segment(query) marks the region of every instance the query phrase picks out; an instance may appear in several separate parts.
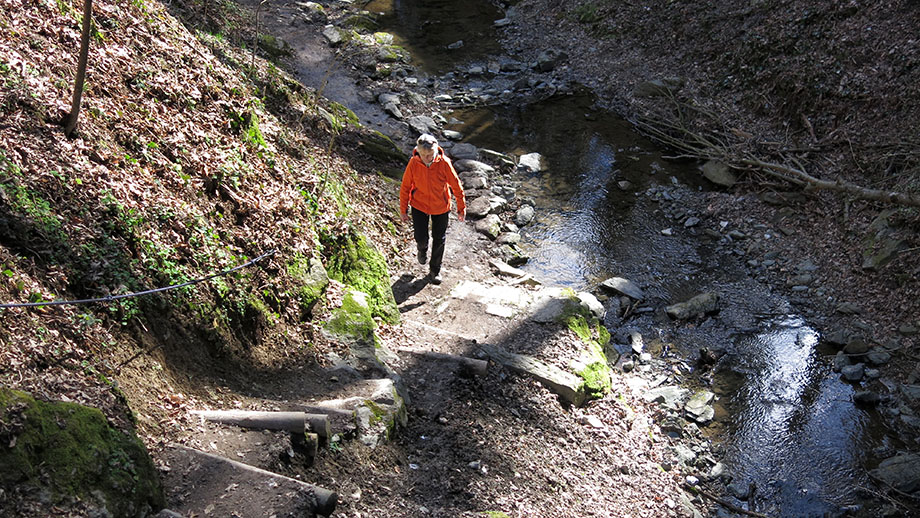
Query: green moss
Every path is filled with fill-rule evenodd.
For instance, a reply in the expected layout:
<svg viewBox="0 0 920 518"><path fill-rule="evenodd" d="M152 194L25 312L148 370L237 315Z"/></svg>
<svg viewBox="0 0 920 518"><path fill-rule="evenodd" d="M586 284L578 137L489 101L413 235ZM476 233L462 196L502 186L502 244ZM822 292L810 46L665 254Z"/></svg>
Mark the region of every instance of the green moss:
<svg viewBox="0 0 920 518"><path fill-rule="evenodd" d="M351 27L356 30L371 31L375 31L379 26L378 22L368 13L363 13L350 16L344 21L345 25Z"/></svg>
<svg viewBox="0 0 920 518"><path fill-rule="evenodd" d="M35 400L26 393L0 388L0 457L0 484L9 487L13 485L31 485L47 487L57 501L67 497L77 497L96 501L115 516L136 516L145 508L160 509L164 503L157 473L143 445L136 436L126 434L111 427L100 410L66 402L50 403Z"/></svg>
<svg viewBox="0 0 920 518"><path fill-rule="evenodd" d="M480 514L487 518L511 518L506 513L499 511L485 511Z"/></svg>
<svg viewBox="0 0 920 518"><path fill-rule="evenodd" d="M341 236L330 238L330 242L324 244L331 255L327 262L327 270L330 277L369 295L370 313L388 323L397 323L399 319L399 312L391 289L389 273L385 259L364 236L355 232L349 232Z"/></svg>
<svg viewBox="0 0 920 518"><path fill-rule="evenodd" d="M326 329L334 334L351 338L369 343L376 343L376 337L374 333L376 326L369 306L356 299L354 293L349 291L345 294L341 308L333 310L332 315L326 325Z"/></svg>
<svg viewBox="0 0 920 518"><path fill-rule="evenodd" d="M299 301L302 312L307 315L316 303L323 295L329 283L328 274L319 259L301 254L295 254L293 259L287 266L288 275L292 278L294 285L291 295Z"/></svg>
<svg viewBox="0 0 920 518"><path fill-rule="evenodd" d="M584 315L572 315L567 317L565 321L567 325L585 344L586 348L575 367L575 373L583 379L586 395L591 398L602 397L612 391L611 373L604 350L604 346L609 343L610 337L609 333L603 325L594 318L590 324ZM592 329L591 323L596 324Z"/></svg>

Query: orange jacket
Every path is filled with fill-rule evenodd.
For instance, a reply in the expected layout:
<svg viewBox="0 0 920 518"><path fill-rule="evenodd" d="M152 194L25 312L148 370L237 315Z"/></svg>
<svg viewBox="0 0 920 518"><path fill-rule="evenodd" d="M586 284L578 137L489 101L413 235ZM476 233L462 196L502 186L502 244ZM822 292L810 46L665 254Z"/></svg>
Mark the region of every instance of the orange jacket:
<svg viewBox="0 0 920 518"><path fill-rule="evenodd" d="M449 158L445 154L440 145L430 166L426 166L422 161L416 150L414 150L403 176L400 192L400 214L406 214L409 205L430 215L439 215L449 212L451 207L450 198L451 190L457 201L457 208L460 213L464 212L466 207L464 193L458 177Z"/></svg>

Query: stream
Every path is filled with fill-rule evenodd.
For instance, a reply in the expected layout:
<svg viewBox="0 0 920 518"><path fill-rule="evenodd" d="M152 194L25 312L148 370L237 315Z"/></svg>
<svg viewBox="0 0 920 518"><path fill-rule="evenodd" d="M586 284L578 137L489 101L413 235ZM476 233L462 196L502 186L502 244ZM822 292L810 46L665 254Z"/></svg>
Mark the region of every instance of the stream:
<svg viewBox="0 0 920 518"><path fill-rule="evenodd" d="M522 230L522 247L531 258L522 268L548 284L590 290L610 276L627 277L644 288L647 306L659 308L705 291L719 292L722 301L720 314L697 325L672 324L661 310L641 312L624 321L614 315L605 322L612 329L634 330L671 342L685 355L704 347L723 348L727 353L716 365L707 388L717 395L715 421L703 430L721 449L721 462L732 476L732 490L725 497L742 507L750 504L741 498L752 484L756 487L756 511L781 518L841 516L859 504L858 488L871 485L865 473L874 449L885 446L874 414L850 403L854 388L831 370L831 354L820 349L818 334L789 302L747 271L745 259L703 237L698 229L685 229L674 216L682 210L680 200L708 188L695 164L667 160L663 151L634 131L629 123L598 107L590 92L576 91L533 104L463 109L446 115L453 121L446 127L466 135L463 142L509 154L538 152L546 158L546 170L517 178L518 194L535 200L537 219ZM505 59L493 22L505 15L485 0L465 2L397 0L372 0L363 8L381 14L379 30L395 34L395 43L409 50L422 78L463 77L462 71ZM295 48L301 80L352 109L366 124L385 132L391 123L379 107L357 94L354 81L328 53L315 51L326 43L295 28L280 17L265 22ZM467 87L485 89L490 79L477 76ZM432 28L435 20L451 21Z"/></svg>

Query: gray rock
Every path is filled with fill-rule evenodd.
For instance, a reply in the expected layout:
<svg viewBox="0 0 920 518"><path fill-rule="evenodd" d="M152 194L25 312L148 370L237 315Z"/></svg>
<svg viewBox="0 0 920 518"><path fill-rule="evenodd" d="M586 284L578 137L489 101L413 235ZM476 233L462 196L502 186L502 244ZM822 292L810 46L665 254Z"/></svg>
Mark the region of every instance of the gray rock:
<svg viewBox="0 0 920 518"><path fill-rule="evenodd" d="M719 295L715 293L710 292L698 295L685 302L672 305L665 308L666 313L673 319L682 320L691 318L695 316L702 316L706 314L714 312L718 309Z"/></svg>
<svg viewBox="0 0 920 518"><path fill-rule="evenodd" d="M498 28L505 27L512 24L513 23L511 19L506 17L495 21L493 22L493 26L497 27Z"/></svg>
<svg viewBox="0 0 920 518"><path fill-rule="evenodd" d="M917 326L912 325L908 324L904 324L898 327L898 332L905 336L912 336L917 335L919 331Z"/></svg>
<svg viewBox="0 0 920 518"><path fill-rule="evenodd" d="M532 377L565 400L577 406L582 405L586 399L583 380L577 376L529 356L511 353L494 346L483 344L480 346L494 362L512 370Z"/></svg>
<svg viewBox="0 0 920 518"><path fill-rule="evenodd" d="M335 46L339 45L343 41L343 37L341 33L334 25L328 25L324 27L322 33L323 35L331 46Z"/></svg>
<svg viewBox="0 0 920 518"><path fill-rule="evenodd" d="M505 232L500 234L499 234L495 241L498 244L518 244L521 240L521 236L519 233L511 232Z"/></svg>
<svg viewBox="0 0 920 518"><path fill-rule="evenodd" d="M707 390L702 390L695 393L687 402L684 407L685 411L693 417L698 422L700 421L696 418L706 413L707 413L707 407L711 412L712 408L710 405L714 398L715 394Z"/></svg>
<svg viewBox="0 0 920 518"><path fill-rule="evenodd" d="M403 115L401 111L396 103L389 103L384 106L384 111L393 117L397 119L402 119Z"/></svg>
<svg viewBox="0 0 920 518"><path fill-rule="evenodd" d="M516 212L514 218L514 223L520 226L524 226L532 222L535 216L535 211L533 207L529 205L522 205Z"/></svg>
<svg viewBox="0 0 920 518"><path fill-rule="evenodd" d="M451 150L451 157L458 160L475 160L478 156L478 149L474 145L467 143L457 143Z"/></svg>
<svg viewBox="0 0 920 518"><path fill-rule="evenodd" d="M483 176L487 176L490 174L495 172L495 168L490 165L480 161L471 159L459 159L454 162L455 168L460 171L475 173Z"/></svg>
<svg viewBox="0 0 920 518"><path fill-rule="evenodd" d="M488 188L488 180L482 176L466 175L462 175L461 179L464 189L484 189Z"/></svg>
<svg viewBox="0 0 920 518"><path fill-rule="evenodd" d="M701 220L699 218L695 217L689 217L684 223L684 227L690 228L695 226L699 224Z"/></svg>
<svg viewBox="0 0 920 518"><path fill-rule="evenodd" d="M879 465L877 469L871 471L872 477L878 479L900 491L906 493L912 493L920 489L920 455L914 454L903 454L883 460Z"/></svg>
<svg viewBox="0 0 920 518"><path fill-rule="evenodd" d="M877 406L880 402L880 397L877 393L870 391L859 391L853 394L853 399L854 403L858 405L869 406Z"/></svg>
<svg viewBox="0 0 920 518"><path fill-rule="evenodd" d="M603 320L607 310L604 307L594 295L586 292L578 292L576 295L580 302L582 307L590 311L597 319Z"/></svg>
<svg viewBox="0 0 920 518"><path fill-rule="evenodd" d="M463 134L459 132L451 130L442 130L442 134L443 134L445 138L452 140L460 140L463 138Z"/></svg>
<svg viewBox="0 0 920 518"><path fill-rule="evenodd" d="M542 52L538 57L534 68L539 72L549 72L553 70L560 61L564 61L569 58L566 53L553 49L549 49Z"/></svg>
<svg viewBox="0 0 920 518"><path fill-rule="evenodd" d="M887 352L880 348L875 348L869 352L866 357L867 361L874 366L878 366L886 364L890 361L891 357L890 353Z"/></svg>
<svg viewBox="0 0 920 518"><path fill-rule="evenodd" d="M500 233L501 222L499 217L494 214L490 214L475 224L475 230L493 240L497 238Z"/></svg>
<svg viewBox="0 0 920 518"><path fill-rule="evenodd" d="M400 99L398 94L393 93L389 92L385 92L378 95L377 99L378 103L385 106L385 105L393 103L394 104L400 104Z"/></svg>
<svg viewBox="0 0 920 518"><path fill-rule="evenodd" d="M425 116L413 116L408 119L407 122L412 130L418 134L433 133L437 127L437 125L431 117Z"/></svg>
<svg viewBox="0 0 920 518"><path fill-rule="evenodd" d="M737 177L730 169L727 165L721 162L711 160L708 161L701 167L704 177L716 184L725 187L731 187L737 183Z"/></svg>
<svg viewBox="0 0 920 518"><path fill-rule="evenodd" d="M669 386L658 387L647 392L641 397L649 402L655 402L667 408L678 411L680 407L679 403L691 392L689 390L678 386Z"/></svg>
<svg viewBox="0 0 920 518"><path fill-rule="evenodd" d="M644 292L634 283L628 279L617 277L613 277L606 280L600 285L601 287L632 298L636 300L643 300L645 297Z"/></svg>
<svg viewBox="0 0 920 518"><path fill-rule="evenodd" d="M842 351L839 351L834 358L832 367L834 372L841 372L844 367L850 365L850 361L848 356Z"/></svg>
<svg viewBox="0 0 920 518"><path fill-rule="evenodd" d="M491 204L489 201L488 197L483 196L472 200L467 206L466 212L469 217L474 218L481 218L487 215L491 212Z"/></svg>
<svg viewBox="0 0 920 518"><path fill-rule="evenodd" d="M538 153L530 153L520 156L518 163L518 169L530 172L538 172L546 169L544 157Z"/></svg>
<svg viewBox="0 0 920 518"><path fill-rule="evenodd" d="M854 365L849 365L842 367L841 371L842 377L848 381L855 382L861 381L865 374L865 367L863 363L859 363Z"/></svg>
<svg viewBox="0 0 920 518"><path fill-rule="evenodd" d="M861 355L867 353L870 347L863 337L859 336L853 336L848 341L844 349L844 353L852 355Z"/></svg>
<svg viewBox="0 0 920 518"><path fill-rule="evenodd" d="M913 402L920 401L920 385L913 385L904 384L900 385L900 393L909 400Z"/></svg>

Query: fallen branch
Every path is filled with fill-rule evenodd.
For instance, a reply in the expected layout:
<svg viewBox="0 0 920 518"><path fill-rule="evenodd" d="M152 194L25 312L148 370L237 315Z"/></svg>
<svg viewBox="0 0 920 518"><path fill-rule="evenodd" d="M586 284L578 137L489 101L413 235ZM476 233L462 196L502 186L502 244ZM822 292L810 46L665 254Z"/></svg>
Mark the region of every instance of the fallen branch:
<svg viewBox="0 0 920 518"><path fill-rule="evenodd" d="M747 510L733 504L713 495L698 487L685 484L685 487L691 492L705 497L715 502L733 512L759 518L771 518L767 515Z"/></svg>

